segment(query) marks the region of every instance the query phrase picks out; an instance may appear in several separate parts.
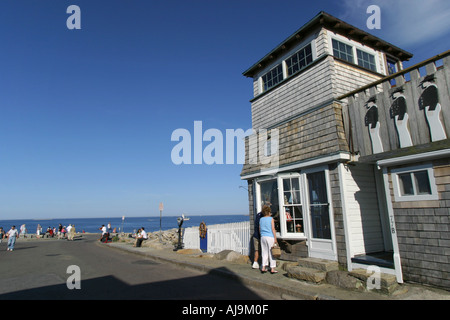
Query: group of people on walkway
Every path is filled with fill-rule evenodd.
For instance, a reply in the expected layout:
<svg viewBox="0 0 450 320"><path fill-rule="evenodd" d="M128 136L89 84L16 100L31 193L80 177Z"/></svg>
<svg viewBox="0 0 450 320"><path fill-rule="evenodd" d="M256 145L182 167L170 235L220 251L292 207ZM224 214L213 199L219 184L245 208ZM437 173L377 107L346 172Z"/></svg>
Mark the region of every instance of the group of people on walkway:
<svg viewBox="0 0 450 320"><path fill-rule="evenodd" d="M74 224L70 224L66 227L61 224L60 223L58 228L49 226L45 231L39 223L36 229L36 237L56 237L59 239L64 239L73 240L76 232ZM19 229L14 228L18 233L18 237L27 238L29 235L26 225L22 224Z"/></svg>
<svg viewBox="0 0 450 320"><path fill-rule="evenodd" d="M70 223L67 227L60 224L59 224L58 228L49 226L45 232L44 233L42 228L38 223L37 231L36 233L38 236L51 237L51 238L56 237L59 239L66 239L72 242L76 233L75 225L71 224Z"/></svg>
<svg viewBox="0 0 450 320"><path fill-rule="evenodd" d="M259 257L259 253L261 250L261 272L264 273L268 271L267 267L270 267L270 274L279 273L275 269L276 265L276 261L272 254L272 247L278 245L274 221L271 215L271 210L268 205L264 205L261 212L258 213L255 218L254 231L253 237L254 251L254 261L251 268L258 269L260 268L258 261Z"/></svg>
<svg viewBox="0 0 450 320"><path fill-rule="evenodd" d="M45 233L42 230L42 228L38 223L36 235L39 236L56 237L59 239L66 239L73 242L76 232L75 226L70 223L68 227L62 226L60 223L58 229L54 228L48 227ZM0 244L3 240L7 239L7 251L13 251L15 246L16 241L21 235L24 239L27 235L27 230L25 224L20 226L18 230L14 224L7 233L1 226L0 229Z"/></svg>

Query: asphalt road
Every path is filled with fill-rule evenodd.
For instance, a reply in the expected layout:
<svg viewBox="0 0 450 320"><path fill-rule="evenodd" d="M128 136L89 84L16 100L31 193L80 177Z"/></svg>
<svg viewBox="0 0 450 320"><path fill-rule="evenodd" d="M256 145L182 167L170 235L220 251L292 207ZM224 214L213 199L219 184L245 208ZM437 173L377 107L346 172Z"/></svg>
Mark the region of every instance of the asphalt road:
<svg viewBox="0 0 450 320"><path fill-rule="evenodd" d="M0 243L0 300L19 299L29 300L33 299L52 300L56 299L99 300L110 300L114 299L125 300L140 300L144 299L157 300L249 300L274 299L268 293L260 292L246 287L241 283L215 275L203 273L199 271L183 269L170 264L156 262L131 253L127 253L102 246L96 239L96 235L90 235L74 241L58 240L40 240L17 242L14 252L6 251L6 242ZM68 283L75 288L69 290Z"/></svg>

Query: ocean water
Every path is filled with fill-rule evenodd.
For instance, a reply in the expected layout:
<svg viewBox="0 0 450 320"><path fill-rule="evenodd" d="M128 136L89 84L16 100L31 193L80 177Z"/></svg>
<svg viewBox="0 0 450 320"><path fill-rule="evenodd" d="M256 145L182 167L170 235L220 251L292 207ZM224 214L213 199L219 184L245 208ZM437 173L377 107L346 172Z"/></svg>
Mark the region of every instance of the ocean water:
<svg viewBox="0 0 450 320"><path fill-rule="evenodd" d="M32 219L0 220L0 226L7 232L14 224L18 230L22 224L25 224L28 233L36 233L38 223L44 231L49 227L54 227L58 228L59 224L66 226L70 224L75 226L76 232L100 233L99 229L104 224L106 227L109 222L112 228L120 229L128 233L138 229L143 226L147 232L154 232L160 230L160 216L153 216L151 217L127 217L122 221L122 217L108 218L74 218L52 219ZM202 221L207 225L211 225L238 222L249 221L249 215L206 215L204 216L188 216L189 220L183 222L182 228L199 226ZM174 228L178 228L177 220L178 216L163 216L161 220L161 230L168 230Z"/></svg>

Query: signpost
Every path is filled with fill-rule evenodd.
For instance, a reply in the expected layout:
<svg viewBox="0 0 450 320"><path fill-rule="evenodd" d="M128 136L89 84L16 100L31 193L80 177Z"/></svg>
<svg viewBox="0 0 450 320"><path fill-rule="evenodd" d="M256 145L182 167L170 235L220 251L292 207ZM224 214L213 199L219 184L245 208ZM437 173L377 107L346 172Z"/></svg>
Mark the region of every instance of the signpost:
<svg viewBox="0 0 450 320"><path fill-rule="evenodd" d="M160 216L160 233L159 238L161 243L162 231L162 212L164 208L163 203L164 202L160 202L159 206Z"/></svg>

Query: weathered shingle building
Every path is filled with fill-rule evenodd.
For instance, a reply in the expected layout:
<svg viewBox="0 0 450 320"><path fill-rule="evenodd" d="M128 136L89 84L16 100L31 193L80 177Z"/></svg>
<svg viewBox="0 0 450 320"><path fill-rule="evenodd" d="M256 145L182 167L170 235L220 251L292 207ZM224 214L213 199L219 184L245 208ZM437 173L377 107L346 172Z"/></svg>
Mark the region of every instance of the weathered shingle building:
<svg viewBox="0 0 450 320"><path fill-rule="evenodd" d="M411 58L412 54L346 23L322 11L282 43L243 73L253 79L252 126L256 131L264 129L266 143L257 147L247 139L246 148L247 160L240 176L247 181L249 188L249 205L251 217L266 204L270 205L283 251L283 258L294 260L300 257L317 257L336 261L349 270L375 264L385 272L395 274L399 283L405 279L450 288L448 274L450 263L449 211L450 203L450 147L449 60L447 53L425 62L419 66L403 70L402 62ZM253 153L272 156L276 161L250 161ZM437 68L434 60L444 60L443 66ZM420 66L425 66L426 74L420 74Z"/></svg>

